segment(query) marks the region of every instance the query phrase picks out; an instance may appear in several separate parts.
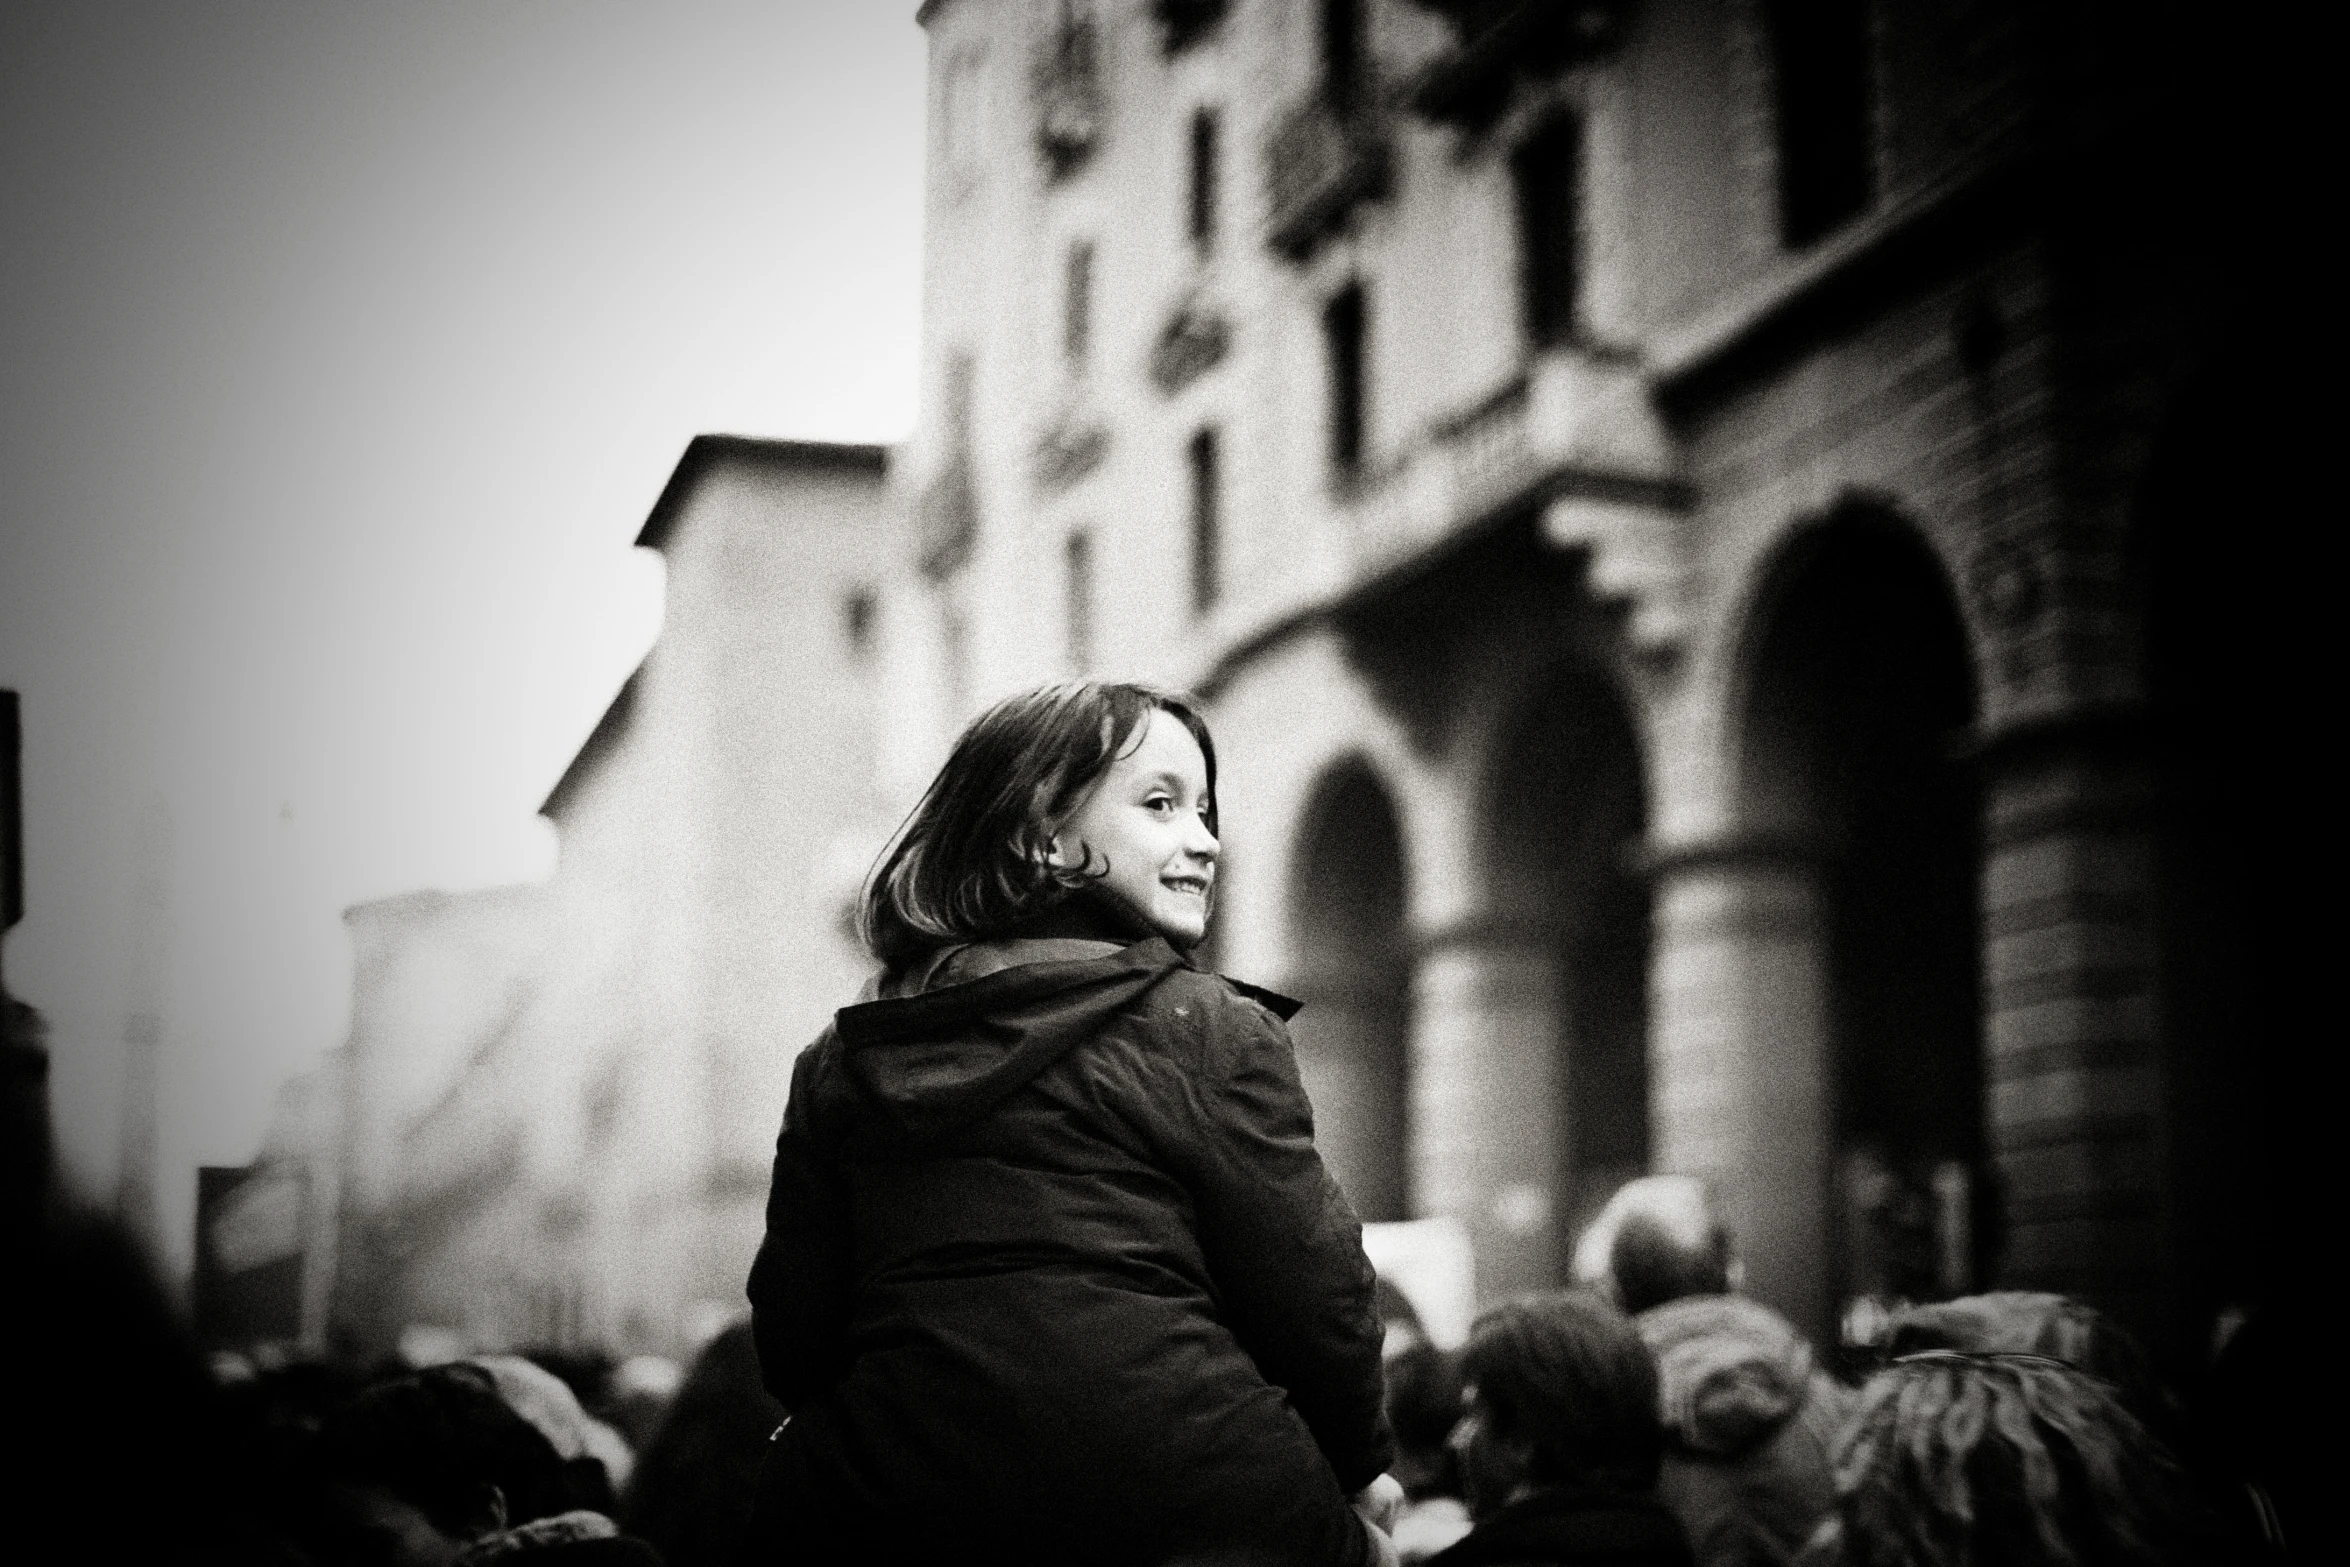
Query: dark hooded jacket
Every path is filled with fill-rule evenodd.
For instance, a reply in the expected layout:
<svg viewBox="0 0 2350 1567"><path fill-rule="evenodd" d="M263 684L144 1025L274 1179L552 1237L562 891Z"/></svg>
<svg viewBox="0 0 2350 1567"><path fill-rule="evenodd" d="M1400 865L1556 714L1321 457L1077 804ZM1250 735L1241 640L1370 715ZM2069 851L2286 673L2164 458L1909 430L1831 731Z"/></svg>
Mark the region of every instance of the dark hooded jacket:
<svg viewBox="0 0 2350 1567"><path fill-rule="evenodd" d="M1213 1558L1344 1565L1369 1560L1368 1541L1346 1501L1391 1459L1381 1408L1380 1332L1357 1220L1313 1150L1310 1113L1282 1022L1295 1005L1198 971L1156 938L1127 948L1096 941L1013 941L955 949L899 993L847 1008L797 1063L776 1160L766 1236L748 1286L765 1382L793 1416L774 1442L756 1531L776 1561L870 1560L885 1556L1133 1563Z"/></svg>
<svg viewBox="0 0 2350 1567"><path fill-rule="evenodd" d="M1634 1323L1659 1365L1660 1414L1668 1442L1656 1492L1681 1521L1700 1567L1765 1567L1794 1561L1834 1501L1830 1452L1853 1401L1848 1391L1816 1367L1809 1347L1787 1320L1758 1302L1730 1294L1687 1297L1643 1312Z"/></svg>

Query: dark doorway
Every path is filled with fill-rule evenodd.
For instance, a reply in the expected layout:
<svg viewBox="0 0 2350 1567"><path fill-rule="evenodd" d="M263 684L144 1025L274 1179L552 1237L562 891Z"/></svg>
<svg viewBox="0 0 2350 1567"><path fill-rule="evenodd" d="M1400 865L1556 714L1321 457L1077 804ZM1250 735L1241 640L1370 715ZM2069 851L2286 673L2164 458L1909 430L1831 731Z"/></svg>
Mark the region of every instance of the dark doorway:
<svg viewBox="0 0 2350 1567"><path fill-rule="evenodd" d="M1753 658L1741 781L1751 822L1800 842L1819 862L1832 1088L1838 1287L1848 1335L1867 1343L1868 1329L1853 1317L1894 1302L1965 1294L1985 1279L1995 1235L1987 1204L1981 1030L1980 801L1966 751L1976 707L1972 666L1956 604L1938 561L1906 524L1875 510L1854 507L1797 538L1769 582Z"/></svg>

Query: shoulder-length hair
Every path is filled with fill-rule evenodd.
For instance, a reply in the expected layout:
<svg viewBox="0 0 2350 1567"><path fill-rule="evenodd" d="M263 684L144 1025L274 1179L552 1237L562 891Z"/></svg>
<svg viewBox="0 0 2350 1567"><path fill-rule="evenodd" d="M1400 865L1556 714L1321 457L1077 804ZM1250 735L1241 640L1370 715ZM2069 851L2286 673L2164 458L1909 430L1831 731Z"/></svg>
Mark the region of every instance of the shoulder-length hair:
<svg viewBox="0 0 2350 1567"><path fill-rule="evenodd" d="M860 899L860 934L874 957L891 969L945 945L1002 936L1043 915L1102 873L1089 866L1056 867L1050 857L1054 833L1133 743L1151 712L1162 709L1180 720L1198 743L1206 766L1208 827L1215 831L1216 755L1208 727L1189 698L1141 684L1076 681L1044 686L1003 699L973 720L875 868Z"/></svg>

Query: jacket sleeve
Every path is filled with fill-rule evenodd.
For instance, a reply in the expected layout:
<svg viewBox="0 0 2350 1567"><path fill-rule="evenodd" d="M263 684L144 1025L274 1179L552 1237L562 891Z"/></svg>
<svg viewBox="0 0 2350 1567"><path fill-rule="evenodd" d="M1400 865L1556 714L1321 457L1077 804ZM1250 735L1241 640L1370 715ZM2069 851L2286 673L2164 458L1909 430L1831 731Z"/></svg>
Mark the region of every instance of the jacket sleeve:
<svg viewBox="0 0 2350 1567"><path fill-rule="evenodd" d="M1311 1114L1285 1029L1266 1010L1235 998L1207 1010L1213 1020L1197 1100L1201 1125L1192 1183L1203 1250L1231 1328L1269 1381L1285 1389L1344 1489L1353 1492L1370 1483L1393 1462L1393 1444L1383 1408L1382 1336L1376 1310L1374 1274L1362 1249L1359 1220L1318 1157L1312 1138Z"/></svg>
<svg viewBox="0 0 2350 1567"><path fill-rule="evenodd" d="M766 1230L746 1287L753 1308L753 1333L765 1386L787 1410L796 1411L807 1399L831 1386L845 1371L851 1283L846 1188L841 1173L814 1140L810 1124L816 1082L835 1055L829 1033L803 1053L795 1067L777 1151L766 1212Z"/></svg>

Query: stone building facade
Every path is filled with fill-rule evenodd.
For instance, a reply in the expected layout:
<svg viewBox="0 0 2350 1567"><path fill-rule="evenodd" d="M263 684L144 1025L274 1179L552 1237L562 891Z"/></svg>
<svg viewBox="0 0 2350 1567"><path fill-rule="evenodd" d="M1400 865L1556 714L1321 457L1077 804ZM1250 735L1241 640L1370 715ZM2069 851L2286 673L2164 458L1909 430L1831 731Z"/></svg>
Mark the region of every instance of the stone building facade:
<svg viewBox="0 0 2350 1567"><path fill-rule="evenodd" d="M883 614L875 563L894 552L880 448L702 436L692 443L636 541L663 554L667 576L663 632L542 807L561 842L557 870L546 883L460 894L412 893L350 910L356 963L352 1034L329 1068L343 1107L334 1147L341 1196L331 1327L343 1345L378 1353L419 1327L454 1345L676 1353L740 1309L792 1059L863 979L863 960L842 919L861 874L893 824L882 790Z"/></svg>
<svg viewBox="0 0 2350 1567"><path fill-rule="evenodd" d="M2096 6L1756 0L928 0L931 100L923 412L892 480L915 525L912 655L948 721L1024 684L1080 672L1175 681L1208 695L1225 767L1218 963L1307 1000L1296 1033L1326 1152L1368 1218L1452 1215L1473 1235L1481 1295L1555 1282L1578 1224L1625 1173L1656 1168L1711 1177L1745 1243L1751 1290L1825 1335L1862 1300L2005 1284L2077 1291L2177 1346L2270 1287L2245 1211L2274 1193L2258 1135L2277 1093L2243 1001L2256 963L2215 911L2258 901L2242 867L2214 849L2242 788L2192 760L2241 735L2204 672L2242 667L2243 574L2191 585L2194 529L2259 415L2223 409L2242 335L2214 129L2193 119L2197 45L2178 17Z"/></svg>

